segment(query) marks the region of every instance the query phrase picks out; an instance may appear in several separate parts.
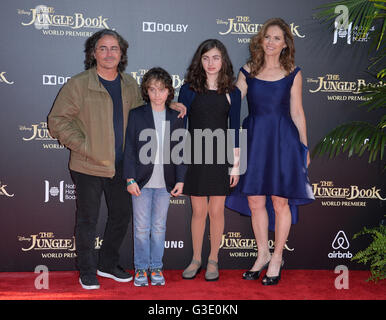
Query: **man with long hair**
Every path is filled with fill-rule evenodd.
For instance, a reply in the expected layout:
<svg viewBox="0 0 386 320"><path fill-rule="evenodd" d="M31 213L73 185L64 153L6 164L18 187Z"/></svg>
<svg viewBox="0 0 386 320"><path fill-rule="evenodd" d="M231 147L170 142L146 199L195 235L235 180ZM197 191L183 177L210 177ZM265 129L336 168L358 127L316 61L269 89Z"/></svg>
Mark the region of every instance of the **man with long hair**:
<svg viewBox="0 0 386 320"><path fill-rule="evenodd" d="M123 154L128 115L131 109L144 104L136 81L124 71L127 65L127 55L128 43L116 32L105 28L97 32L87 39L85 45L85 71L74 76L63 86L48 117L48 124L51 135L56 138L71 151L69 166L72 178L76 186L77 200L75 235L77 247L77 265L80 272L79 282L84 289L99 289L97 275L110 278L120 282L129 282L133 277L119 266L119 249L125 236L132 211L131 199L128 195L122 173ZM98 261L95 256L94 244L102 193L104 193L108 210L108 217ZM179 118L184 115L187 109L177 103L172 103L171 108L180 111Z"/></svg>
<svg viewBox="0 0 386 320"><path fill-rule="evenodd" d="M63 86L56 99L48 118L48 124L51 135L70 150L70 159L69 166L71 175L76 187L76 218L75 233L77 248L77 266L80 272L79 282L84 289L99 289L99 284L96 274L122 282L132 281L132 276L119 266L119 250L126 233L131 214L131 198L127 196L125 182L122 176L122 164L125 133L129 110L143 104L137 83L130 75L123 73L127 63L127 53L128 43L115 31L105 29L97 32L87 39L85 45L85 71L74 76ZM94 246L101 199L104 192L108 211L108 216L102 244L99 254L99 259L96 259Z"/></svg>

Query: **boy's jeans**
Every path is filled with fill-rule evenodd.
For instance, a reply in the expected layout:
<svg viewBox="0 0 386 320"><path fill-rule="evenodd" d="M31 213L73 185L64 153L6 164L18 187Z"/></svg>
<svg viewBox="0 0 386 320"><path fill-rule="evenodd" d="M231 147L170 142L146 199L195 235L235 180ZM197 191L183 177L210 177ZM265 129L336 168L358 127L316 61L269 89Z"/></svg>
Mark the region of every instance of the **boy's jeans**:
<svg viewBox="0 0 386 320"><path fill-rule="evenodd" d="M162 261L164 250L167 215L170 201L170 195L165 188L142 188L140 196L132 196L133 210L134 236L134 265L136 270L141 269L154 269L163 267Z"/></svg>

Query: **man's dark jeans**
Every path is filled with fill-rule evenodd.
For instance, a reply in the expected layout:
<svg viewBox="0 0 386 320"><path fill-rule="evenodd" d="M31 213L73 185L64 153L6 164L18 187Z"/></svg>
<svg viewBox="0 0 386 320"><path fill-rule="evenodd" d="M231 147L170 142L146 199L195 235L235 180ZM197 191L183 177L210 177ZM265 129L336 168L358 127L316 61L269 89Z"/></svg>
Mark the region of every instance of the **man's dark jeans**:
<svg viewBox="0 0 386 320"><path fill-rule="evenodd" d="M126 184L122 176L122 170L120 166L116 171L116 175L112 178L98 177L77 172L70 170L71 175L76 187L76 216L75 235L77 251L77 265L81 275L88 274L96 274L97 267L105 271L113 270L119 264L119 249L127 231L129 222L132 216L132 209L131 196L126 190ZM96 261L95 252L96 229L98 221L102 194L104 193L108 210L108 215L102 245L99 254L99 262Z"/></svg>

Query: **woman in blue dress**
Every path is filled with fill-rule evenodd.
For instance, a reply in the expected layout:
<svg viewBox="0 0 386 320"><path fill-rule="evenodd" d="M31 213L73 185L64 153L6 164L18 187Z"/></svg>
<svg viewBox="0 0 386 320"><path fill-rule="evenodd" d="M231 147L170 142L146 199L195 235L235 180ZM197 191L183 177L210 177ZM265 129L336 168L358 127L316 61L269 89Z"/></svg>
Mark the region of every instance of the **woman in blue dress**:
<svg viewBox="0 0 386 320"><path fill-rule="evenodd" d="M242 97L247 96L249 115L243 122L243 129L247 129L247 151L240 149L240 154L247 157L247 168L245 174L241 176L235 191L226 200L226 207L246 215L250 215L258 249L258 257L252 268L243 274L243 279L258 279L264 269L268 269L262 281L264 285L278 284L284 262L282 257L284 247L292 224L297 222L297 205L309 203L315 199L307 175L307 168L310 162L310 158L307 145L306 122L302 104L302 77L300 69L294 65L294 41L289 25L279 18L268 19L257 35L250 40L250 60L241 68L236 84L242 93ZM272 256L268 246L268 230L275 230L275 247Z"/></svg>

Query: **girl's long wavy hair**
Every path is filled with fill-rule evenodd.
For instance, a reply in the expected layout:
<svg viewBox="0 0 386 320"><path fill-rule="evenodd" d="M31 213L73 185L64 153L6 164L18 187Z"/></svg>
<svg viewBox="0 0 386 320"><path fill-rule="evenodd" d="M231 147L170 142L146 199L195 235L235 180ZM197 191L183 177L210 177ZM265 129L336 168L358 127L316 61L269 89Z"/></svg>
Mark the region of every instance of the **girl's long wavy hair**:
<svg viewBox="0 0 386 320"><path fill-rule="evenodd" d="M293 70L295 63L295 52L294 39L291 30L289 26L283 19L279 18L271 18L265 22L260 31L254 36L252 38L249 46L250 56L249 60L247 62L250 68L250 73L251 77L256 77L265 63L264 56L264 50L262 44L267 31L269 27L273 26L277 26L283 31L285 43L286 43L287 47L283 49L280 55L279 60L280 64L286 71L287 75Z"/></svg>
<svg viewBox="0 0 386 320"><path fill-rule="evenodd" d="M235 79L233 70L233 66L227 52L226 48L222 42L216 39L208 39L201 43L197 49L194 55L190 65L187 70L187 74L185 78L185 82L189 83L192 90L198 93L203 93L207 91L207 79L205 70L203 68L201 60L203 55L211 49L216 48L220 51L221 55L222 62L222 66L217 79L217 92L221 94L230 92L234 87L234 83Z"/></svg>
<svg viewBox="0 0 386 320"><path fill-rule="evenodd" d="M86 40L85 45L85 59L84 63L85 67L85 70L87 70L95 66L96 66L96 60L94 54L96 47L97 43L102 37L107 35L112 36L118 41L120 47L121 55L121 59L117 67L118 71L123 72L127 65L128 60L127 56L128 42L121 36L115 31L108 29L102 29L94 34Z"/></svg>

